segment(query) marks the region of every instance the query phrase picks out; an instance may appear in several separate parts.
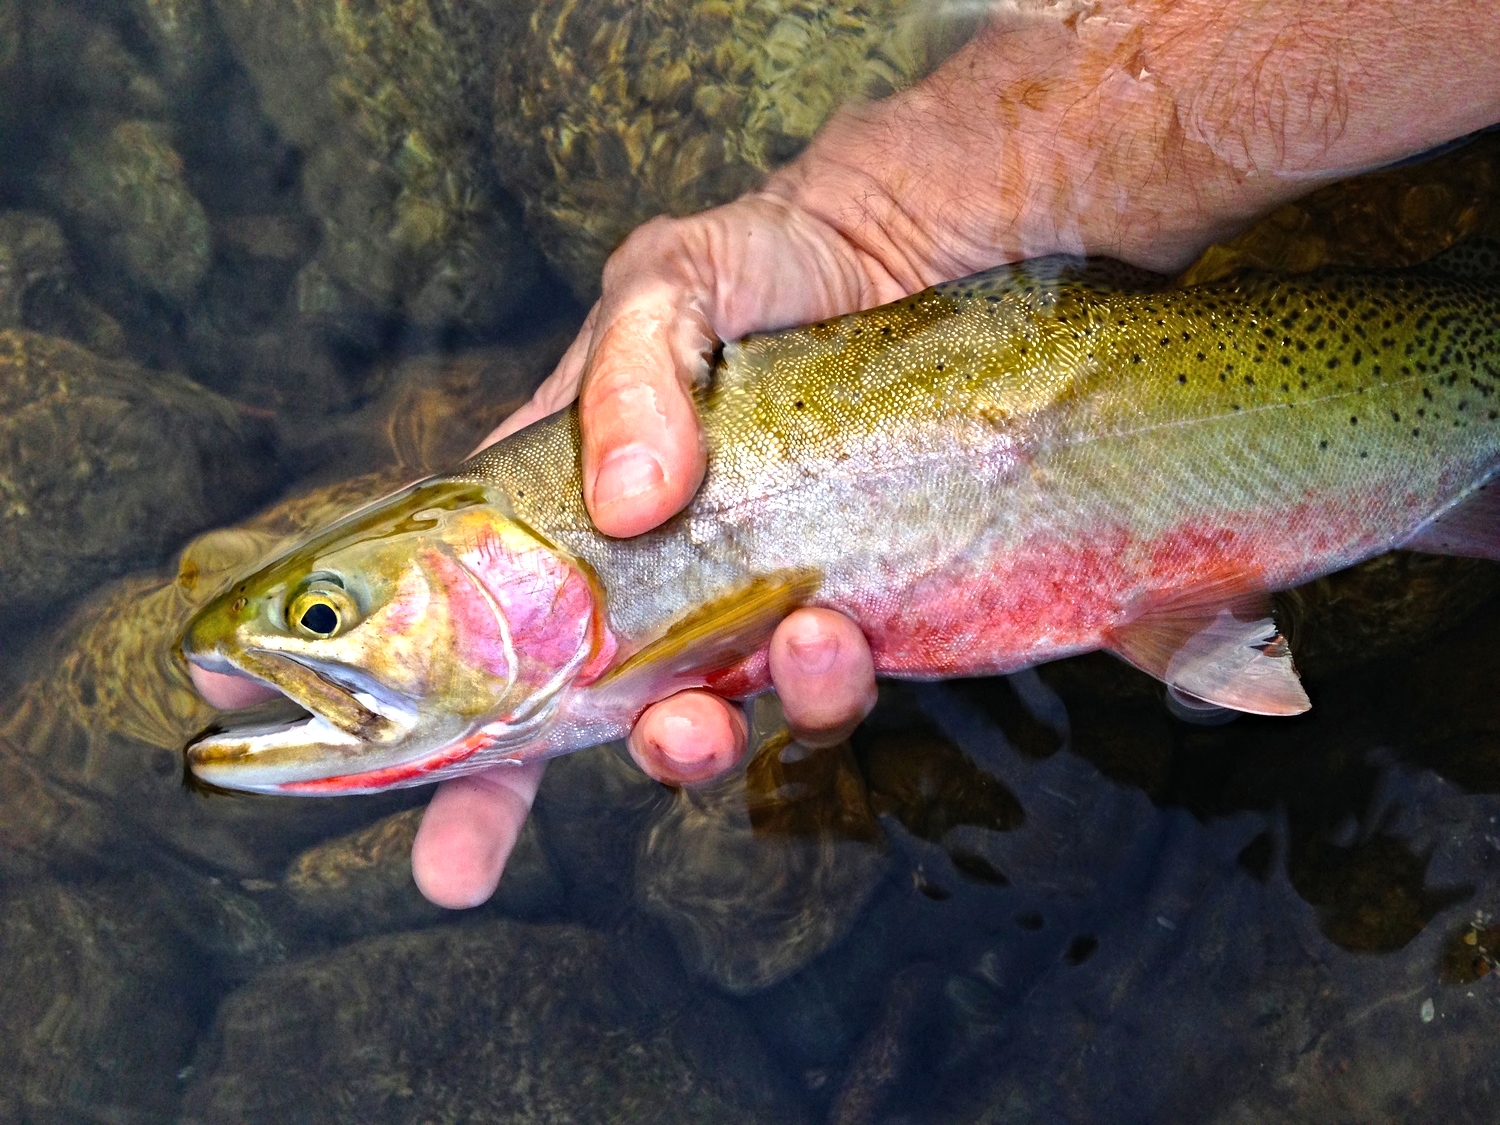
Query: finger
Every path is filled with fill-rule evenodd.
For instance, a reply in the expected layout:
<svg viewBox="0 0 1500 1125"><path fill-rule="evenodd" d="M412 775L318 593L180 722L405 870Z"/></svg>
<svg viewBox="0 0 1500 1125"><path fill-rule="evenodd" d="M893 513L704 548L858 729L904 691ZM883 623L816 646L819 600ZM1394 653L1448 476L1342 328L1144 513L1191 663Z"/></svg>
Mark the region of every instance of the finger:
<svg viewBox="0 0 1500 1125"><path fill-rule="evenodd" d="M568 348L548 378L540 384L530 400L500 423L476 448L476 452L561 409L577 397L586 359L590 349L598 307L597 302Z"/></svg>
<svg viewBox="0 0 1500 1125"><path fill-rule="evenodd" d="M769 651L769 668L791 731L798 740L812 747L833 745L847 737L875 704L876 690L873 659L867 641L855 623L841 613L825 609L801 609L786 617L773 635Z"/></svg>
<svg viewBox="0 0 1500 1125"><path fill-rule="evenodd" d="M502 766L439 784L426 810L412 846L412 874L418 888L428 900L441 907L457 910L480 905L494 893L505 865L515 845L540 783L545 763L537 762L518 767Z"/></svg>
<svg viewBox="0 0 1500 1125"><path fill-rule="evenodd" d="M700 485L706 463L702 433L688 388L706 361L703 353L712 343L700 320L681 304L684 290L664 281L611 306L596 335L580 395L585 500L595 524L607 535L627 537L649 530L682 508Z"/></svg>
<svg viewBox="0 0 1500 1125"><path fill-rule="evenodd" d="M733 768L744 756L748 738L748 726L740 710L710 692L694 690L683 692L649 707L638 720L627 743L632 757L648 775L667 784L680 785L706 781Z"/></svg>

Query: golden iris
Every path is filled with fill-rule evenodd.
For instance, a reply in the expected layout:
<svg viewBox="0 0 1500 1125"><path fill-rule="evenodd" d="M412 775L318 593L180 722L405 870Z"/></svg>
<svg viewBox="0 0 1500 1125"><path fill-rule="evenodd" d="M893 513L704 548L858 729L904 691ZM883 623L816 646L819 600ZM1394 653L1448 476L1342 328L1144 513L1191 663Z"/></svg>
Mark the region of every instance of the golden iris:
<svg viewBox="0 0 1500 1125"><path fill-rule="evenodd" d="M357 618L357 608L347 592L339 588L321 583L301 592L290 602L287 613L288 626L303 635L318 638L332 637L351 626Z"/></svg>

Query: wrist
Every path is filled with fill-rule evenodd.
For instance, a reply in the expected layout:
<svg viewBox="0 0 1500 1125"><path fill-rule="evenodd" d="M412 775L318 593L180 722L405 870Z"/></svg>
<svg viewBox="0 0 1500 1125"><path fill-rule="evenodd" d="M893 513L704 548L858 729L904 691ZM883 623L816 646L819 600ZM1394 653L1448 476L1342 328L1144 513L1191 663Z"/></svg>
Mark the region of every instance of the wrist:
<svg viewBox="0 0 1500 1125"><path fill-rule="evenodd" d="M1402 0L1099 0L1085 8L1022 7L991 23L920 85L880 102L847 109L834 118L798 161L774 177L767 188L831 226L875 271L885 271L907 291L1008 260L1060 251L1109 255L1158 269L1179 269L1211 242L1231 235L1259 214L1326 181L1393 160L1500 119L1500 22L1486 18L1484 0L1432 0L1417 13Z"/></svg>
<svg viewBox="0 0 1500 1125"><path fill-rule="evenodd" d="M1177 101L1140 61L1146 5L1106 2L1085 15L1059 16L1057 9L1013 12L989 25L921 84L879 102L844 109L829 123L800 158L771 179L766 188L820 219L909 291L1002 262L1057 252L1109 255L1164 269L1192 257L1199 245L1243 221L1239 189L1210 148L1185 136L1176 124Z"/></svg>

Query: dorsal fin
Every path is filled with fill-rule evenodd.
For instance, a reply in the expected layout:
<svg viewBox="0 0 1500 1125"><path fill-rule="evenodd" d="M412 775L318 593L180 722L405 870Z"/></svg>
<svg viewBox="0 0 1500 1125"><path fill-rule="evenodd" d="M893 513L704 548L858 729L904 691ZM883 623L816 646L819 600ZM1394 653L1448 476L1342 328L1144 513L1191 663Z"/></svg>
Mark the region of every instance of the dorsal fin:
<svg viewBox="0 0 1500 1125"><path fill-rule="evenodd" d="M1311 708L1294 666L1289 648L1271 616L1268 593L1247 587L1248 579L1229 578L1148 608L1139 618L1109 633L1106 648L1185 695L1217 706L1262 715L1293 715Z"/></svg>
<svg viewBox="0 0 1500 1125"><path fill-rule="evenodd" d="M1500 484L1493 479L1477 486L1459 501L1431 519L1400 545L1405 549L1437 554L1482 558L1500 561Z"/></svg>
<svg viewBox="0 0 1500 1125"><path fill-rule="evenodd" d="M593 688L647 701L702 682L708 675L734 665L766 644L778 623L815 593L822 577L813 571L790 571L763 576L690 612L669 626L661 636L645 645L599 679Z"/></svg>

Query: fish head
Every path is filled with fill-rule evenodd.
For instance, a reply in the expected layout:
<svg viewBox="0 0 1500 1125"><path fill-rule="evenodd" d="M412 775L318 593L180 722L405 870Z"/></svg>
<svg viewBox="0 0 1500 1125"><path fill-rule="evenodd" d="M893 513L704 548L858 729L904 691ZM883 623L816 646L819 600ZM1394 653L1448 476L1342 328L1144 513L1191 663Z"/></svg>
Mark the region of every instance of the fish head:
<svg viewBox="0 0 1500 1125"><path fill-rule="evenodd" d="M188 768L199 781L227 789L306 794L368 792L440 779L499 760L525 761L568 685L614 652L598 584L588 567L515 518L503 493L489 485L458 480L427 481L356 513L226 589L192 619L182 644L198 687L225 675L260 683L240 694L284 696L279 706L262 705L227 715L187 748Z"/></svg>

